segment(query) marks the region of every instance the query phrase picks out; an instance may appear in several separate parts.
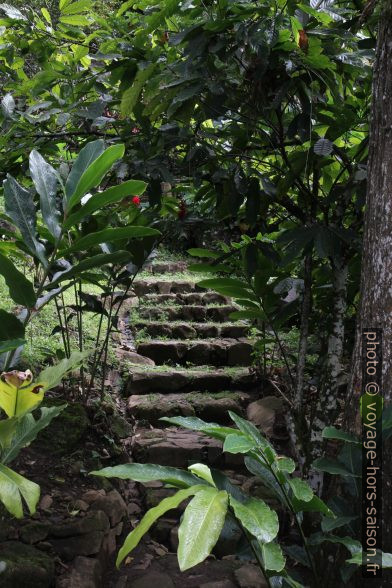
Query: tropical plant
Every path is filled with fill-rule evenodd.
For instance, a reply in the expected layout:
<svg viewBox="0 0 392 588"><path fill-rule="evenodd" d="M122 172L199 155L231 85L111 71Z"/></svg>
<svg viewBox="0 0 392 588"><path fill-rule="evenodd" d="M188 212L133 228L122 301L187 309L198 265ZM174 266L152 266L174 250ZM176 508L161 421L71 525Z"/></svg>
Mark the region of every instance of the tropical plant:
<svg viewBox="0 0 392 588"><path fill-rule="evenodd" d="M17 518L23 518L23 498L31 515L34 513L40 496L40 489L38 485L10 468L9 464L16 458L22 449L30 444L45 427L66 408L66 404L50 407L42 407L38 418L32 414L42 402L47 391L60 383L63 376L68 372L80 366L85 358L83 354L73 353L70 358L44 370L34 383L31 371L22 372L14 370L9 372L3 372L0 377L0 407L7 417L0 419L0 500L8 511Z"/></svg>
<svg viewBox="0 0 392 588"><path fill-rule="evenodd" d="M59 328L63 337L65 355L69 358L71 351L68 325L69 321L64 304L60 304L65 289L72 287L75 291L79 349L83 352L83 313L90 311L102 315L96 343L92 369L92 377L87 388L82 378L82 388L84 396L91 388L98 365L107 354L110 332L115 327L119 310L137 273L150 253L160 232L148 226L151 218L127 199L134 194L142 194L147 186L144 182L132 180L97 191L107 173L124 154L124 145L116 144L106 148L102 139L87 143L75 159L72 168L62 175L35 150L30 153L29 166L35 191L39 197L37 216L34 192L27 189L10 175L4 180L5 219L16 228L7 234L13 239L4 243L0 255L0 272L5 278L12 300L24 308L15 316L2 310L1 348L5 369L12 365L23 342L26 326L49 301L55 300L59 321ZM33 281L29 280L11 259L12 255L27 257L33 260ZM103 301L83 291L82 283L98 284L103 292ZM107 317L107 326L103 341L99 341L103 317ZM120 283L126 289L115 297L114 293Z"/></svg>
<svg viewBox="0 0 392 588"><path fill-rule="evenodd" d="M223 452L244 455L244 462L248 471L259 479L269 496L267 501L247 495L223 473L200 463L189 466L188 471L159 465L134 463L105 468L90 474L111 478L129 479L143 483L158 480L179 490L146 513L138 525L126 538L117 558L118 566L134 548L156 520L170 509L175 509L187 498L194 496L185 509L178 532L179 542L177 554L180 568L183 572L203 561L215 547L227 519L241 530L251 552L250 556L256 559L269 586L288 586L295 588L306 586L335 586L348 582L362 560L361 541L340 533L351 526L356 517L348 515L337 499L335 512L316 494L305 480L295 475L296 465L292 459L278 454L271 444L253 424L230 411L230 417L238 428L222 427L214 423L207 423L198 418L188 417L162 418L168 423L198 431L223 442ZM347 452L359 444L357 439L339 429L329 429L324 432L326 439L335 439L347 442L337 462L321 459L314 465L333 474L341 474L349 484L361 474L347 466ZM279 518L276 510L267 502L279 503L278 513L282 507L294 528L289 535L278 540ZM392 554L382 554L384 567L392 567ZM309 515L313 515L309 527Z"/></svg>

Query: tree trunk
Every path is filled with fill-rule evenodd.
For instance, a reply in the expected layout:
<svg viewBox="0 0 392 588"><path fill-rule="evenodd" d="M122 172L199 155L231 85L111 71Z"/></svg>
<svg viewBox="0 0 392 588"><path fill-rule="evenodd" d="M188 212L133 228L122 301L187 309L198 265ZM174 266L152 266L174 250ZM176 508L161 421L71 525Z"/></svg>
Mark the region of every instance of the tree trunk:
<svg viewBox="0 0 392 588"><path fill-rule="evenodd" d="M361 281L361 296L353 361L346 422L358 431L362 430L359 421L359 397L365 392L362 388L361 342L363 329L382 328L383 351L382 378L382 394L386 406L392 402L392 209L392 0L384 0L382 13L379 24L378 38L373 81L373 95L369 149L367 198L366 202ZM383 551L392 552L392 444L389 440L388 446L384 446L383 475L383 508L382 517ZM392 586L392 575L390 571L384 571L382 580L370 582L372 586Z"/></svg>

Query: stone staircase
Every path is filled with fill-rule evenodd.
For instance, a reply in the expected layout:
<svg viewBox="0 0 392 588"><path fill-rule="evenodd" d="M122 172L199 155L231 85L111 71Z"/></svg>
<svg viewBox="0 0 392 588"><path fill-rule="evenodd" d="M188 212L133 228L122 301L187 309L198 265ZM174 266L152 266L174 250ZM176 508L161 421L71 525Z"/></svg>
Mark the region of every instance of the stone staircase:
<svg viewBox="0 0 392 588"><path fill-rule="evenodd" d="M153 264L148 272L152 275L134 282L134 291L138 299L138 305L134 306L127 326L135 341L134 347L137 353L156 365L132 366L125 388L128 415L135 424L132 454L135 461L146 462L185 468L193 463L202 461L212 466L237 469L242 463L242 457L221 453L221 443L196 432L169 426L158 419L165 416L193 416L224 425L230 424L229 409L245 417L248 404L260 397L260 381L252 367L253 341L248 337L249 325L243 321L233 322L229 315L238 308L229 298L198 287L199 276L191 277L183 261L180 268L170 263Z"/></svg>

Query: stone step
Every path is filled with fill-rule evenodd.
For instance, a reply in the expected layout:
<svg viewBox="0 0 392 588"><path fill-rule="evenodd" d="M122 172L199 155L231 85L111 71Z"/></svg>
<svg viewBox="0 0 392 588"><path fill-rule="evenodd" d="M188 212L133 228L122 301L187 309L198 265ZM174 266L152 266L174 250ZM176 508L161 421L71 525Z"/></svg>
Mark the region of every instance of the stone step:
<svg viewBox="0 0 392 588"><path fill-rule="evenodd" d="M166 304L179 305L202 305L219 304L221 305L230 304L231 298L211 291L204 291L202 292L181 293L155 294L146 294L140 301L141 304L146 305L158 306Z"/></svg>
<svg viewBox="0 0 392 588"><path fill-rule="evenodd" d="M129 415L140 421L147 421L148 423L158 427L162 427L168 425L163 421L159 421L160 417L185 416L197 416L203 420L216 422L220 424L226 424L231 422L228 413L229 409L241 415L245 416L244 409L251 401L255 399L255 396L245 392L232 392L231 391L213 394L204 392L199 392L163 394L131 395L128 400L127 410Z"/></svg>
<svg viewBox="0 0 392 588"><path fill-rule="evenodd" d="M179 273L187 271L188 266L188 262L183 260L183 261L168 262L164 262L156 261L143 267L143 273L150 273L154 275L158 274L171 273Z"/></svg>
<svg viewBox="0 0 392 588"><path fill-rule="evenodd" d="M198 432L176 427L170 427L163 429L142 428L137 427L134 438L133 437L132 455L135 462L148 463L184 468L195 463L201 462L213 467L222 468L239 468L243 466L243 456L236 454L222 453L222 443Z"/></svg>
<svg viewBox="0 0 392 588"><path fill-rule="evenodd" d="M161 394L166 393L199 391L212 392L220 392L223 390L232 390L251 391L261 388L263 383L258 375L249 369L239 368L217 369L212 371L204 367L200 369L175 369L159 370L159 368L135 369L129 376L125 388L125 392L128 396L131 394L147 394L156 392Z"/></svg>
<svg viewBox="0 0 392 588"><path fill-rule="evenodd" d="M170 362L177 364L184 365L188 363L195 365L234 366L250 366L252 362L253 345L249 340L243 339L211 339L207 340L151 340L137 344L137 353L153 360L157 365L161 365Z"/></svg>
<svg viewBox="0 0 392 588"><path fill-rule="evenodd" d="M167 294L190 293L196 291L205 292L205 289L198 287L196 283L188 280L162 280L156 279L152 280L140 279L134 282L133 289L137 296L142 296L153 293L160 294Z"/></svg>
<svg viewBox="0 0 392 588"><path fill-rule="evenodd" d="M243 338L247 336L249 331L249 325L241 323L236 324L214 323L210 323L186 322L178 324L158 321L150 322L138 322L130 324L130 328L135 337L142 331L147 335L154 338L163 337L175 339L219 338Z"/></svg>
<svg viewBox="0 0 392 588"><path fill-rule="evenodd" d="M155 320L182 321L201 322L205 321L220 322L226 322L230 320L230 314L238 310L238 307L234 305L212 306L202 306L191 305L187 306L147 307L138 307L138 314L142 319Z"/></svg>

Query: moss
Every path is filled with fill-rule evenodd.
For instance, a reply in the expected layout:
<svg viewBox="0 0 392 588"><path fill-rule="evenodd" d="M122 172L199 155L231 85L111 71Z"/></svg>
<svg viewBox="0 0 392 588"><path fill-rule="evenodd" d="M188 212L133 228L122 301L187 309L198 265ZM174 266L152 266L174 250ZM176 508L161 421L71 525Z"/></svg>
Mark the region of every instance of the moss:
<svg viewBox="0 0 392 588"><path fill-rule="evenodd" d="M0 562L5 562L5 569L0 576L0 583L3 588L14 588L18 587L29 588L48 588L52 585L54 578L54 562L52 558L44 553L35 548L16 541L10 541L0 545Z"/></svg>
<svg viewBox="0 0 392 588"><path fill-rule="evenodd" d="M46 451L51 454L60 455L66 455L78 445L84 436L89 426L89 420L87 416L85 408L79 403L72 403L55 419L51 423L39 436L36 443ZM48 400L44 401L46 405L52 405L63 404L62 400Z"/></svg>

